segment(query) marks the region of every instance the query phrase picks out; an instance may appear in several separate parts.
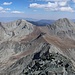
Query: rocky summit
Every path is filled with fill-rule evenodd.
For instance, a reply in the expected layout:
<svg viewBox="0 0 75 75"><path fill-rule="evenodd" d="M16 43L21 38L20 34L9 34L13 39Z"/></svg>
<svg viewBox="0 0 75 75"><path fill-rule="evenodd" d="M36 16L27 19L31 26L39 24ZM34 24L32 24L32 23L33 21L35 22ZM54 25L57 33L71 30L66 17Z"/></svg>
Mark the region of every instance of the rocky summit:
<svg viewBox="0 0 75 75"><path fill-rule="evenodd" d="M67 19L68 18L63 18L58 20L52 24L45 26L36 26L29 22L25 20L21 19L11 22L6 23L0 22L0 75L75 75L75 23Z"/></svg>
<svg viewBox="0 0 75 75"><path fill-rule="evenodd" d="M30 33L34 30L34 26L32 26L32 24L24 20L18 20L16 21L15 21L7 23L0 23L0 28L1 32L0 30L1 34L0 32L1 37L0 35L0 40L5 39L3 40L8 39L10 38L11 40L12 37L16 38L20 38L24 36L29 34Z"/></svg>

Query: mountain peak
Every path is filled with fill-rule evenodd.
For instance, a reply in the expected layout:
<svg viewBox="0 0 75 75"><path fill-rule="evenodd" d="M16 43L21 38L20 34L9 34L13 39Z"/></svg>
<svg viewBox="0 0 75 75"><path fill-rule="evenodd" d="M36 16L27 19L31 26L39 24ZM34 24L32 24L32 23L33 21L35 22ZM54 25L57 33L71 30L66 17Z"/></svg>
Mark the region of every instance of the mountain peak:
<svg viewBox="0 0 75 75"><path fill-rule="evenodd" d="M56 21L66 22L70 22L70 20L66 18L61 18L63 19L59 19Z"/></svg>
<svg viewBox="0 0 75 75"><path fill-rule="evenodd" d="M73 33L74 35L75 23L70 20L66 18L62 18L64 19L59 19L53 24L49 27L51 34L52 34L56 35L54 34L59 35L59 37L63 38L66 37L70 38L74 38ZM52 29L53 29L53 30L52 31Z"/></svg>
<svg viewBox="0 0 75 75"><path fill-rule="evenodd" d="M68 27L74 26L74 22L73 22L70 20L66 18L61 18L63 19L58 19L54 24L54 25L61 26L70 26Z"/></svg>
<svg viewBox="0 0 75 75"><path fill-rule="evenodd" d="M27 20L21 19L16 20L19 21L25 21Z"/></svg>

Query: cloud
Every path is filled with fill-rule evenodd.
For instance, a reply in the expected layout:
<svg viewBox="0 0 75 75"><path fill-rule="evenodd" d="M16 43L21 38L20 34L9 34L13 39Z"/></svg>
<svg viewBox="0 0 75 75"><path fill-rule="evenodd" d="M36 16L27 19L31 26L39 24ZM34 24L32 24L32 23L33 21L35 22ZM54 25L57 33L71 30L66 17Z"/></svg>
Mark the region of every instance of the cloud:
<svg viewBox="0 0 75 75"><path fill-rule="evenodd" d="M58 2L59 6L66 6L67 5L67 1L62 1L64 2Z"/></svg>
<svg viewBox="0 0 75 75"><path fill-rule="evenodd" d="M11 5L13 3L11 2L5 2L1 5Z"/></svg>
<svg viewBox="0 0 75 75"><path fill-rule="evenodd" d="M0 7L0 13L5 13L10 10L12 10L10 8L6 8Z"/></svg>
<svg viewBox="0 0 75 75"><path fill-rule="evenodd" d="M7 11L12 9L9 8L4 9L7 10Z"/></svg>
<svg viewBox="0 0 75 75"><path fill-rule="evenodd" d="M25 12L15 11L10 12L16 14L24 13Z"/></svg>
<svg viewBox="0 0 75 75"><path fill-rule="evenodd" d="M48 8L53 7L54 8L60 6L66 6L67 5L67 1L62 1L64 2L49 2L46 4L40 4L34 3L30 4L29 8L30 7L31 8Z"/></svg>
<svg viewBox="0 0 75 75"><path fill-rule="evenodd" d="M0 11L4 9L3 7L0 7Z"/></svg>
<svg viewBox="0 0 75 75"><path fill-rule="evenodd" d="M32 5L31 3L29 7L32 8L44 8L46 6L42 4L32 3Z"/></svg>
<svg viewBox="0 0 75 75"><path fill-rule="evenodd" d="M2 10L0 13L6 13L8 11Z"/></svg>
<svg viewBox="0 0 75 75"><path fill-rule="evenodd" d="M75 2L75 0L71 0L74 2Z"/></svg>
<svg viewBox="0 0 75 75"><path fill-rule="evenodd" d="M44 9L48 11L61 11L74 12L74 9L68 5L68 4L67 0L66 1L62 1L54 2L49 2L46 4L42 4L34 3L30 4L30 6L28 7L33 8L39 8Z"/></svg>
<svg viewBox="0 0 75 75"><path fill-rule="evenodd" d="M73 12L75 11L70 7L63 7L59 8L60 11L64 11Z"/></svg>
<svg viewBox="0 0 75 75"><path fill-rule="evenodd" d="M38 10L33 10L35 12Z"/></svg>
<svg viewBox="0 0 75 75"><path fill-rule="evenodd" d="M30 4L30 6L28 7L33 8L50 8L50 7L54 8L58 6L57 2L53 2L55 3L48 2L48 4L40 4L34 3Z"/></svg>

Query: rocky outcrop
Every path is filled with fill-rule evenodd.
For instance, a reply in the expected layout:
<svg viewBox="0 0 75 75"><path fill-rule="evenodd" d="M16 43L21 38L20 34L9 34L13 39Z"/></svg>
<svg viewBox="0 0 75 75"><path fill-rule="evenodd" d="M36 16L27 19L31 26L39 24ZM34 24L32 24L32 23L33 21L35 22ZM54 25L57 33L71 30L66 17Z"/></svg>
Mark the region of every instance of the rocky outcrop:
<svg viewBox="0 0 75 75"><path fill-rule="evenodd" d="M75 71L72 69L74 68L71 61L69 59L58 53L49 53L49 49L43 53L41 54L42 53L40 52L36 53L33 58L33 60L29 63L25 69L23 69L22 73L19 75L54 75L52 74L56 75L60 75L58 74L63 75L74 75L75 73ZM38 55L39 58L35 58L35 55L37 57ZM40 53L41 55L40 57Z"/></svg>
<svg viewBox="0 0 75 75"><path fill-rule="evenodd" d="M13 40L9 41L6 41L1 43L0 46L0 66L1 64L0 69L0 74L3 75L1 74L8 75L19 75L22 70L27 66L28 62L30 62L31 61L33 56L36 52L41 51L44 46L45 49L46 46L45 45L46 41L42 38L43 34L44 33L38 33L40 34L36 36L38 37L33 37L35 38L27 41L29 42L24 41L26 40L20 41L11 41Z"/></svg>
<svg viewBox="0 0 75 75"><path fill-rule="evenodd" d="M0 27L1 33L0 32L1 37L0 35L1 39L2 40L7 39L5 40L10 39L13 37L13 39L17 38L17 39L21 37L25 36L33 32L34 28L34 25L33 25L25 20L19 20L15 21L7 23L0 23Z"/></svg>
<svg viewBox="0 0 75 75"><path fill-rule="evenodd" d="M22 55L20 55L21 58L17 58L17 56L9 60L11 60L11 63L12 61L17 60L16 62L12 63L12 65L9 66L1 71L1 73L0 74L4 74L4 75L19 75L23 71L23 69L25 69L27 66L33 59L38 59L39 57L39 53L41 57L43 53L45 53L48 50L50 49L50 45L46 43L41 43L41 44L39 44L39 47L37 48L37 47L35 48L36 50L34 50L33 52L30 53L28 52L28 53L25 53L28 54L28 55L25 56L25 54L24 55L22 54ZM25 51L26 52L26 51ZM41 54L40 53L41 53ZM17 59L18 59L18 60ZM9 62L8 63L9 63Z"/></svg>
<svg viewBox="0 0 75 75"><path fill-rule="evenodd" d="M50 34L59 36L61 38L66 38L64 37L73 38L74 40L75 34L75 23L74 23L66 18L61 19L57 20L54 24L50 25L48 25L48 26L50 33Z"/></svg>

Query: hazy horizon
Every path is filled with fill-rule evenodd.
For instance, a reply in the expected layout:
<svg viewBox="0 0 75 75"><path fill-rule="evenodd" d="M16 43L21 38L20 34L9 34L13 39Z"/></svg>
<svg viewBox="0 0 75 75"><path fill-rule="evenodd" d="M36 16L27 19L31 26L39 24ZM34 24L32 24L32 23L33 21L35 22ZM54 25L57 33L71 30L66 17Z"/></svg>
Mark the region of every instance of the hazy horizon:
<svg viewBox="0 0 75 75"><path fill-rule="evenodd" d="M40 18L39 19L35 19L35 18L25 18L25 17L0 17L0 22L11 22L11 21L19 20L20 19L28 20L28 21L53 20L55 21L55 20L62 19L62 18L58 18L58 19L45 19L45 18L41 19ZM70 19L70 20L73 20L75 22L75 19ZM66 17L65 17L66 18ZM69 18L68 19L69 19Z"/></svg>

